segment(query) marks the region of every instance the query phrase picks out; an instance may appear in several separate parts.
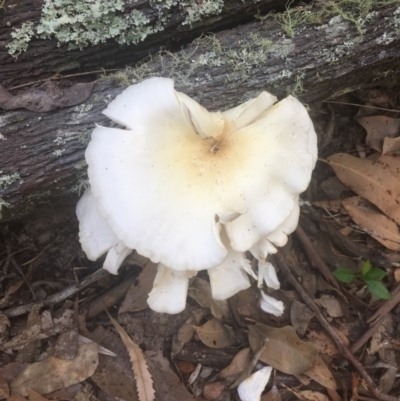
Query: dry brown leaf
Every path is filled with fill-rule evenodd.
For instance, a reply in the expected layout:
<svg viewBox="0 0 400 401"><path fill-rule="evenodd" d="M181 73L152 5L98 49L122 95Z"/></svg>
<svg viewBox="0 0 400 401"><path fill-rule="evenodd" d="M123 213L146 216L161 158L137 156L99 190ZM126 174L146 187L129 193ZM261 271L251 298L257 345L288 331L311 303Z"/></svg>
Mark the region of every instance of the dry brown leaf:
<svg viewBox="0 0 400 401"><path fill-rule="evenodd" d="M135 284L131 285L126 294L123 302L117 314L128 312L135 312L146 309L148 308L147 299L150 292L153 286L154 281L157 271L157 264L150 262L148 262L138 277L138 283L136 286Z"/></svg>
<svg viewBox="0 0 400 401"><path fill-rule="evenodd" d="M320 353L325 354L329 356L334 356L338 354L338 349L333 341L325 332L319 331L310 330L307 334L307 339L314 344Z"/></svg>
<svg viewBox="0 0 400 401"><path fill-rule="evenodd" d="M46 398L34 391L28 388L27 391L29 395L29 401L49 401Z"/></svg>
<svg viewBox="0 0 400 401"><path fill-rule="evenodd" d="M10 305L14 302L15 302L17 293L25 284L26 283L22 280L13 280L8 285L6 289L4 297L0 300L0 307L1 309L6 307Z"/></svg>
<svg viewBox="0 0 400 401"><path fill-rule="evenodd" d="M264 347L259 359L265 363L284 373L298 375L302 374L311 368L315 362L318 352L316 347L312 344L300 340L295 331L291 326L287 326L280 328L275 328L260 324L249 327L249 342L254 353Z"/></svg>
<svg viewBox="0 0 400 401"><path fill-rule="evenodd" d="M383 142L382 151L382 155L398 153L400 150L400 137L392 138L386 137Z"/></svg>
<svg viewBox="0 0 400 401"><path fill-rule="evenodd" d="M211 348L224 348L232 345L235 341L231 336L229 330L217 319L213 318L207 322L202 326L194 326L199 337L202 342L206 345Z"/></svg>
<svg viewBox="0 0 400 401"><path fill-rule="evenodd" d="M336 383L330 371L324 362L318 355L314 364L311 369L307 370L304 374L313 380L325 387L333 390L337 389Z"/></svg>
<svg viewBox="0 0 400 401"><path fill-rule="evenodd" d="M156 392L157 400L168 401L196 401L195 397L187 391L185 387L181 384L180 380L171 368L168 359L164 357L161 351L156 353L152 351L146 351L146 355L150 369L154 378L154 384Z"/></svg>
<svg viewBox="0 0 400 401"><path fill-rule="evenodd" d="M400 268L396 268L394 271L394 277L397 283L398 282L400 281Z"/></svg>
<svg viewBox="0 0 400 401"><path fill-rule="evenodd" d="M400 233L397 225L393 221L370 205L360 197L351 197L353 198L348 198L342 201L343 205L347 212L354 221L354 222L368 233L375 239L387 248L392 250L399 251L400 249Z"/></svg>
<svg viewBox="0 0 400 401"><path fill-rule="evenodd" d="M0 311L0 344L7 338L9 330L10 324L10 322L6 315L4 314Z"/></svg>
<svg viewBox="0 0 400 401"><path fill-rule="evenodd" d="M190 285L188 292L188 295L196 301L201 307L209 308L212 315L216 318L220 320L230 320L231 316L228 304L226 300L222 301L217 301L213 299L210 285L207 281L200 278L196 277Z"/></svg>
<svg viewBox="0 0 400 401"><path fill-rule="evenodd" d="M65 360L50 356L39 362L34 363L29 366L11 382L10 388L12 392L24 396L28 396L27 389L31 389L42 395L67 387L80 382L92 376L98 365L98 345L94 343L80 345L76 357L72 360Z"/></svg>
<svg viewBox="0 0 400 401"><path fill-rule="evenodd" d="M0 376L0 399L4 399L9 397L10 393L8 384L5 379Z"/></svg>
<svg viewBox="0 0 400 401"><path fill-rule="evenodd" d="M376 163L381 164L384 169L388 169L397 179L400 179L400 156L398 155L381 155L376 161Z"/></svg>
<svg viewBox="0 0 400 401"><path fill-rule="evenodd" d="M329 316L335 318L342 317L343 315L343 310L341 305L337 298L334 296L326 294L323 294L320 298L316 299L315 300L316 303L326 309L327 312Z"/></svg>
<svg viewBox="0 0 400 401"><path fill-rule="evenodd" d="M327 160L340 180L348 186L348 187L359 195L367 199L381 210L398 224L400 224L400 181L380 164L367 159L360 159L344 153L340 153L329 157Z"/></svg>
<svg viewBox="0 0 400 401"><path fill-rule="evenodd" d="M139 398L139 401L155 401L155 392L153 386L153 381L147 365L147 363L143 353L139 346L135 343L120 325L108 314L110 319L117 331L129 354L136 381L136 385Z"/></svg>
<svg viewBox="0 0 400 401"><path fill-rule="evenodd" d="M358 119L358 123L364 127L367 131L366 144L376 150L380 152L382 151L382 146L384 138L388 137L392 138L398 136L399 132L400 124L400 119L392 118L384 116L371 116Z"/></svg>
<svg viewBox="0 0 400 401"><path fill-rule="evenodd" d="M26 401L28 400L24 397L18 394L13 394L6 400L9 401Z"/></svg>
<svg viewBox="0 0 400 401"><path fill-rule="evenodd" d="M309 323L315 314L304 304L300 302L295 299L292 303L290 310L290 317L292 326L300 335L304 335L306 333Z"/></svg>
<svg viewBox="0 0 400 401"><path fill-rule="evenodd" d="M225 388L225 383L216 381L216 382L207 383L204 385L203 396L206 400L211 401L215 400L221 395Z"/></svg>
<svg viewBox="0 0 400 401"><path fill-rule="evenodd" d="M330 401L329 397L319 392L308 390L302 390L304 391L299 391L299 394L301 398L305 401Z"/></svg>
<svg viewBox="0 0 400 401"><path fill-rule="evenodd" d="M251 350L250 348L245 348L238 352L233 359L229 366L223 369L217 376L225 379L229 377L237 379L240 375L252 359Z"/></svg>
<svg viewBox="0 0 400 401"><path fill-rule="evenodd" d="M115 358L100 357L100 361L99 365L91 379L95 382L98 387L112 397L126 401L138 401L138 397L136 393L135 386L131 371L127 374L118 364Z"/></svg>

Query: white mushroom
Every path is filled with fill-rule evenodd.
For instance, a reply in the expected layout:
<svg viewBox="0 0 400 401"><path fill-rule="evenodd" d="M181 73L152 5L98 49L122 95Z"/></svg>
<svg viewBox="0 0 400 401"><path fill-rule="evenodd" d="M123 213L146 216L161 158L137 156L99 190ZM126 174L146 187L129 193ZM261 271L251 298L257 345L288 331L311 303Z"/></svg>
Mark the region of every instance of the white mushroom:
<svg viewBox="0 0 400 401"><path fill-rule="evenodd" d="M259 291L261 292L260 307L264 312L269 313L276 316L280 316L283 314L284 310L284 306L283 302L265 294L263 291Z"/></svg>
<svg viewBox="0 0 400 401"><path fill-rule="evenodd" d="M241 401L259 401L262 393L266 386L270 378L272 371L272 367L266 366L251 375L238 386L238 393Z"/></svg>
<svg viewBox="0 0 400 401"><path fill-rule="evenodd" d="M188 96L175 91L172 80L163 78L151 78L127 89L112 102L103 113L126 129L96 127L86 153L91 191L84 195L77 208L82 247L92 261L108 251L104 267L115 274L126 255L133 249L160 265L149 303L154 310L173 313L184 309L188 278L200 270L209 270L213 296L217 299L224 299L251 285L245 272L254 274L243 252L250 251L264 264L268 253L276 252L275 246L284 246L288 236L296 227L299 213L298 195L307 188L317 158L316 137L312 123L304 107L291 96L275 104L277 98L265 92L237 107L224 112L209 112ZM179 292L178 300L174 300L169 285ZM172 305L165 305L169 298Z"/></svg>

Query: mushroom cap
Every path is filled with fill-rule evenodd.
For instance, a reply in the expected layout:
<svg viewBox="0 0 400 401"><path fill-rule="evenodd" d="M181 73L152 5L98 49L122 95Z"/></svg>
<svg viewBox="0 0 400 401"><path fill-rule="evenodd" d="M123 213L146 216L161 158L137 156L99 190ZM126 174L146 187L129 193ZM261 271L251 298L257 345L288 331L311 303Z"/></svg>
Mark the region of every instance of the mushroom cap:
<svg viewBox="0 0 400 401"><path fill-rule="evenodd" d="M306 189L316 160L316 136L310 119L304 107L291 96L272 106L276 98L266 93L224 113L210 113L187 96L176 92L170 79L152 78L127 89L108 106L104 114L127 129L96 127L86 153L90 182L99 212L125 247L136 250L153 261L179 271L195 271L219 266L229 255L220 238L220 224L225 224L231 248L239 252L247 251L259 241L273 234L296 210L298 194ZM282 230L283 235L275 236L272 241L282 243L286 233Z"/></svg>
<svg viewBox="0 0 400 401"><path fill-rule="evenodd" d="M78 202L76 211L79 222L79 236L81 245L89 260L94 261L107 252L107 256L103 265L103 268L113 274L117 274L119 268L123 261L133 250L126 247L118 238L114 233L104 218L100 214L97 207L97 203L89 187Z"/></svg>

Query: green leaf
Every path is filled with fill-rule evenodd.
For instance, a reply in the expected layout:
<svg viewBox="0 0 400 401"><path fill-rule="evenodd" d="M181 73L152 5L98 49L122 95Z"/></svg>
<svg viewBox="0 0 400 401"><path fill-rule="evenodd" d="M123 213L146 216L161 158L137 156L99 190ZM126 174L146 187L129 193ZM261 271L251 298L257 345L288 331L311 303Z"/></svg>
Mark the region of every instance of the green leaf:
<svg viewBox="0 0 400 401"><path fill-rule="evenodd" d="M333 274L337 279L338 281L346 283L350 283L354 280L355 276L355 275L352 270L351 270L347 268L340 268L342 269L337 269L337 270L333 272Z"/></svg>
<svg viewBox="0 0 400 401"><path fill-rule="evenodd" d="M362 266L361 274L364 278L366 274L371 270L372 266L370 261L368 259Z"/></svg>
<svg viewBox="0 0 400 401"><path fill-rule="evenodd" d="M386 275L387 277L387 272L386 272L383 270L377 268L373 268L362 277L366 280L364 281L381 281Z"/></svg>
<svg viewBox="0 0 400 401"><path fill-rule="evenodd" d="M389 292L382 282L378 281L370 280L366 281L365 281L368 288L371 294L380 299L384 299L387 300L391 299L391 296Z"/></svg>

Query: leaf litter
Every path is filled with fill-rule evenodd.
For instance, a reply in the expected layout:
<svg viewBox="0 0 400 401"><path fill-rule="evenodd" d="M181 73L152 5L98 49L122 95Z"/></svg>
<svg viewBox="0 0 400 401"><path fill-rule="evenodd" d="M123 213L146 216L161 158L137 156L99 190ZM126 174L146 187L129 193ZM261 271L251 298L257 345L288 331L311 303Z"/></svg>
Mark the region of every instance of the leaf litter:
<svg viewBox="0 0 400 401"><path fill-rule="evenodd" d="M282 288L274 293L286 306L282 317L269 316L259 308L260 296L256 281L252 280L252 287L239 293L229 301L217 302L212 299L208 278L201 273L190 284L187 310L175 316L153 314L147 307L147 294L155 274L154 264L135 254L126 261L120 276L105 276L82 291L51 305L45 303L48 295L66 287L66 283L83 280L102 266L83 259L76 238L76 231L35 259L52 240L54 227L43 234L43 220L33 229L31 223L5 237L10 250L0 246L5 257L21 249L34 238L35 245L15 256L37 293L38 300L28 319L11 311L32 301L25 282L12 270L2 279L1 306L5 308L0 343L5 357L0 366L0 389L12 401L56 399L103 401L119 400L138 401L137 376L133 371L128 350L114 332L106 315L84 317L92 302L100 298L107 299L108 291L126 279L133 279L130 289L109 307L126 334L142 352L142 360L146 360L156 401L179 401L205 400L232 401L238 399L237 386L262 368L273 368L273 377L262 390L261 399L271 401L287 400L289 396L304 400L340 400L339 396L356 390L367 391L362 381L352 383L353 368L319 323L318 314L309 308L277 266ZM301 225L322 260L332 272L343 267L353 272L353 280L335 287L322 279L318 265L294 235L284 252L295 276L319 307L319 313L325 317L347 347L353 346L373 328L366 320L385 304L373 297L359 275L364 262L370 258L372 267L386 273L376 281L389 289L399 280L400 260L397 256L398 232L398 208L395 200L399 192L400 160L397 154L398 118L384 116L376 120L373 132L368 132L368 142L364 146L365 132L350 118L341 115L339 106L334 106L320 118L335 117L329 127L333 134L323 150L337 176L325 165L325 172L317 170L309 191L304 196L313 206L302 206ZM399 395L393 356L400 357L396 341L400 311L394 308L382 314L391 317L393 324L381 337L372 336L375 352L355 354L363 366L380 367L368 371L381 388L395 396ZM54 376L63 378L63 366L79 361L81 347L93 348L97 366L81 362L73 380L58 383L46 370L50 360ZM338 147L338 132L347 132L347 126L360 133L359 140ZM370 351L371 335L364 349ZM3 269L10 271L5 262L1 262ZM23 264L34 259L32 266ZM384 121L388 127L377 126ZM23 396L14 391L18 387Z"/></svg>

